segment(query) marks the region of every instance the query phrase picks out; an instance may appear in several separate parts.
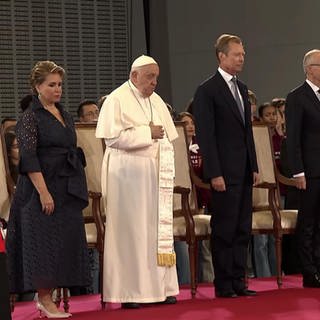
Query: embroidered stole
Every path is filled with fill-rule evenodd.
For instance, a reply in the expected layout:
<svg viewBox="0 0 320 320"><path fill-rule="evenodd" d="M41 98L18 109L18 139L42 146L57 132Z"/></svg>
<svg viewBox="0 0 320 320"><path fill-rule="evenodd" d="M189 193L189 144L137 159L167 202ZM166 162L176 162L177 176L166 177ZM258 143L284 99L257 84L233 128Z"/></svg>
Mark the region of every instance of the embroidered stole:
<svg viewBox="0 0 320 320"><path fill-rule="evenodd" d="M174 266L176 263L176 256L173 247L173 192L175 171L174 164L174 152L172 144L166 138L162 139L159 139L159 174L158 207L158 234L157 261L159 266Z"/></svg>

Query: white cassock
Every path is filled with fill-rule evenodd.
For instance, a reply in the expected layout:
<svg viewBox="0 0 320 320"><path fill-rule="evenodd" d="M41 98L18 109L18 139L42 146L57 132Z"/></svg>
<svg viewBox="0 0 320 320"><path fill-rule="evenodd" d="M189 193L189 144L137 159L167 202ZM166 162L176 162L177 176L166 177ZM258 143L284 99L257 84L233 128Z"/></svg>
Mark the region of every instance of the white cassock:
<svg viewBox="0 0 320 320"><path fill-rule="evenodd" d="M145 100L131 82L126 82L108 96L102 107L97 125L96 136L105 139L107 145L102 166L102 190L106 219L106 224L104 256L103 295L104 302L133 302L142 303L164 301L167 296L177 295L179 291L175 264L169 267L157 265L158 235L158 182L159 142L152 139L149 124L152 118L154 124L164 126L166 141L170 144L178 136L167 108L160 96L155 93Z"/></svg>

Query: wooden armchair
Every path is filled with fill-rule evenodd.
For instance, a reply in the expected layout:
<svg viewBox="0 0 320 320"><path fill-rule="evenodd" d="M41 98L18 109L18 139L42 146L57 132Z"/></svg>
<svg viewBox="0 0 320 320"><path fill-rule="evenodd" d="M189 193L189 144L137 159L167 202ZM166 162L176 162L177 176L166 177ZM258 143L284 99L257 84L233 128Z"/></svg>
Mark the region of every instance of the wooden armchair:
<svg viewBox="0 0 320 320"><path fill-rule="evenodd" d="M95 137L96 123L76 123L77 145L82 148L85 155L86 161L86 167L85 169L87 181L87 186L89 191L100 192L101 190L101 168L104 151L104 146L102 140ZM91 248L97 248L97 234L96 227L94 219L92 212L92 198L89 197L90 205L83 210L88 247Z"/></svg>
<svg viewBox="0 0 320 320"><path fill-rule="evenodd" d="M275 238L275 244L277 263L277 281L279 288L282 284L282 272L281 268L282 256L282 234L293 234L295 230L297 218L297 210L284 210L280 208L279 201L279 182L289 186L294 186L293 180L287 178L280 174L275 165L271 136L267 126L256 123L253 126L253 131L260 177L260 181L259 185L253 188L253 207L252 234L273 234ZM182 124L177 123L176 127L180 137L174 141L176 169L176 178L175 185L180 187L175 187L175 193L180 194L180 203L177 197L174 202L174 235L176 240L186 241L188 243L191 275L191 291L193 297L196 293L197 245L198 240L210 239L210 216L201 214L197 209L194 185L198 185L203 188L210 189L209 185L202 182L196 177L188 160L188 149L185 140L183 143L184 132ZM190 192L186 192L189 188Z"/></svg>
<svg viewBox="0 0 320 320"><path fill-rule="evenodd" d="M190 269L191 281L191 294L193 298L196 294L197 284L197 265L198 249L197 245L200 240L209 240L211 231L210 224L210 220L211 216L203 214L197 207L197 199L195 191L195 184L203 188L210 189L209 185L201 182L201 181L194 173L190 161L189 152L186 137L184 125L182 122L176 122L175 124L179 136L173 143L175 154L175 177L174 200L173 206L174 222L173 229L175 241L185 241L188 245Z"/></svg>
<svg viewBox="0 0 320 320"><path fill-rule="evenodd" d="M89 194L89 206L83 211L88 248L97 248L99 255L99 273L101 297L101 303L103 308L106 306L102 299L103 269L103 254L104 232L104 218L102 218L100 214L94 214L94 212L104 212L102 207L100 209L101 187L101 169L104 152L104 141L95 137L96 123L76 123L75 128L76 126L77 142L79 147L81 147L85 155L87 164L85 169Z"/></svg>
<svg viewBox="0 0 320 320"><path fill-rule="evenodd" d="M297 218L297 210L284 210L280 208L279 193L278 183L280 182L289 186L294 186L294 181L283 176L278 172L275 164L271 136L268 127L254 122L253 127L253 132L256 150L260 179L260 184L253 189L253 211L252 234L273 234L275 238L275 243L277 266L277 283L280 288L282 284L282 271L281 267L282 261L282 234L293 234L295 230Z"/></svg>

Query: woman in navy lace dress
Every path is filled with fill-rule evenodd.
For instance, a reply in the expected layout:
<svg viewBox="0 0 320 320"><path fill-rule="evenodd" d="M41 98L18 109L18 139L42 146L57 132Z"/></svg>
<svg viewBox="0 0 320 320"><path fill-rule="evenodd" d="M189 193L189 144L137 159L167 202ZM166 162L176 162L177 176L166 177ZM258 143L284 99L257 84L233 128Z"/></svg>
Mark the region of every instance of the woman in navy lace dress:
<svg viewBox="0 0 320 320"><path fill-rule="evenodd" d="M9 267L10 292L38 291L38 297L37 308L50 318L65 318L71 315L58 310L51 298L52 289L58 287L87 286L90 282L88 263L88 255L82 211L88 205L86 181L84 171L85 160L82 151L76 147L76 135L72 117L59 103L62 92L62 81L64 74L64 69L50 61L41 61L36 64L31 73L30 83L34 94L32 102L23 113L15 128L20 152L19 173L16 190L12 204L8 226L7 247Z"/></svg>

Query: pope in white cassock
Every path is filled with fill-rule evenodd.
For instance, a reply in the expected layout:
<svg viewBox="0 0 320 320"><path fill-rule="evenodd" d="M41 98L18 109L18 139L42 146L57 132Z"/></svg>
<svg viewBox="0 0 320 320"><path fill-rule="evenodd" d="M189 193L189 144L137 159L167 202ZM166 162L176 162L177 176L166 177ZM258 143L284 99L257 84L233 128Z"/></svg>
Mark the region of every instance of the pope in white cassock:
<svg viewBox="0 0 320 320"><path fill-rule="evenodd" d="M129 80L113 91L107 98L102 107L97 124L96 137L105 139L106 147L102 168L102 191L106 217L106 225L104 255L103 300L109 302L121 302L123 308L138 308L140 303L150 303L155 302L174 303L179 290L175 262L175 254L173 249L172 208L174 169L174 156L171 142L178 136L165 102L154 92L159 74L158 64L152 57L140 56L132 64Z"/></svg>

